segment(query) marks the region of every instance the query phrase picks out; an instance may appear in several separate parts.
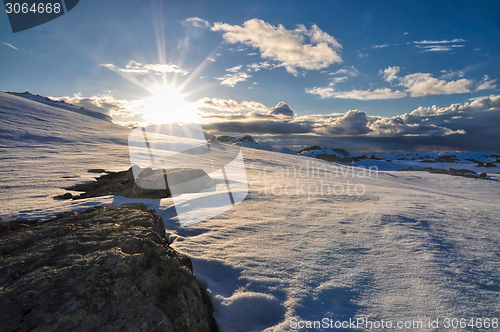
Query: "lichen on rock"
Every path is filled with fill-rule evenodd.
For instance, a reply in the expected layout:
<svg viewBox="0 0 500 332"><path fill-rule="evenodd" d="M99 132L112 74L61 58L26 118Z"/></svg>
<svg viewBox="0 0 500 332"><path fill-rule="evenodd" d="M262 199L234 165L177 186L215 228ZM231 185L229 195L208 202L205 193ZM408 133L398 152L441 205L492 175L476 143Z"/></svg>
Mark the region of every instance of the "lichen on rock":
<svg viewBox="0 0 500 332"><path fill-rule="evenodd" d="M117 206L99 207L80 212L70 212L59 215L51 221L26 223L14 222L0 224L0 317L3 331L152 331L217 331L212 315L212 306L206 293L194 276L190 259L168 246L162 218L140 202Z"/></svg>

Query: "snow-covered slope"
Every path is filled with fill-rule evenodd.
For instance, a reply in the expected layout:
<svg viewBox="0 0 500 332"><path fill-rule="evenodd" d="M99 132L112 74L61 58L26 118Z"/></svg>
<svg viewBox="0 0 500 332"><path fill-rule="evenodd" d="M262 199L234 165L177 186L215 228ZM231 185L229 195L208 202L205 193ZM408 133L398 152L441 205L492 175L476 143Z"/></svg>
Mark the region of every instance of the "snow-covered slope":
<svg viewBox="0 0 500 332"><path fill-rule="evenodd" d="M40 102L0 92L0 154L1 158L0 177L0 220L17 219L46 218L69 209L85 208L111 199L96 199L92 201L76 201L54 200L53 196L64 193L63 188L73 185L77 181L91 181L95 175L86 171L92 168L102 168L113 171L124 170L129 162L127 140L130 130L107 121L66 109L71 106L60 103L64 108L50 106Z"/></svg>
<svg viewBox="0 0 500 332"><path fill-rule="evenodd" d="M41 103L45 105L51 106L67 110L73 112L104 120L111 122L112 118L109 115L87 109L69 104L68 104L63 101L58 101L42 96L38 95L34 95L28 92L19 93L13 92L8 94L10 94Z"/></svg>
<svg viewBox="0 0 500 332"><path fill-rule="evenodd" d="M242 147L250 191L247 198L234 208L206 221L181 228L171 199L144 201L162 215L173 246L192 257L196 276L207 285L215 307L215 315L221 331L287 331L306 324L301 321L319 321L330 324L343 321L368 319L373 324L391 321L392 330L408 331L429 330L427 322L439 320L437 331L449 331L446 319L489 318L490 331L498 331L498 325L491 327L500 310L500 237L498 200L500 182L417 172L377 172L301 156ZM96 167L111 170L123 170L129 167L128 149L125 143L129 131L108 122L0 92L1 142L0 212L4 218L33 218L100 203L117 204L127 200L119 198L105 198L86 201L58 201L50 197L62 193L61 188L90 178L87 169ZM422 322L422 329L405 328L404 323ZM368 325L362 325L344 330L369 331ZM335 330L324 326L319 329L303 327L300 331ZM184 203L189 205L197 194L187 194Z"/></svg>

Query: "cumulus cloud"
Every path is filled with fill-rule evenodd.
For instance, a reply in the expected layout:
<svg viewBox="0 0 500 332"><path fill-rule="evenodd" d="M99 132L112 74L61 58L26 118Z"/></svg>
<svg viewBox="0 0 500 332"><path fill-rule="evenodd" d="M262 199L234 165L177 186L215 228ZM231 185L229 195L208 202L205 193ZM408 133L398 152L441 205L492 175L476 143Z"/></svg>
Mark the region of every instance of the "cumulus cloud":
<svg viewBox="0 0 500 332"><path fill-rule="evenodd" d="M389 67L382 71L381 69L380 74L383 75L385 81L390 82L396 79L397 77L398 72L399 74L400 68L397 66L392 66L394 67Z"/></svg>
<svg viewBox="0 0 500 332"><path fill-rule="evenodd" d="M441 95L467 93L471 91L472 81L464 78L454 81L448 81L442 80L432 77L432 75L428 73L414 73L400 78L401 85L405 87L412 97L419 97L431 95Z"/></svg>
<svg viewBox="0 0 500 332"><path fill-rule="evenodd" d="M470 79L462 78L461 79L448 81L442 78L450 78L454 76L463 77L463 72L453 72L445 74L439 79L434 77L429 73L415 73L399 77L396 75L401 71L399 67L395 66L393 67L389 67L382 71L379 72L387 82L397 82L396 85L405 87L408 94L413 97L419 97L431 95L442 95L466 93L473 91L492 89L496 87L493 83L497 80L490 80L486 74L481 81L477 83Z"/></svg>
<svg viewBox="0 0 500 332"><path fill-rule="evenodd" d="M251 77L252 76L246 73L236 73L234 74L227 74L222 77L216 77L216 79L221 81L220 85L226 85L232 87L234 87L238 82L242 82L247 80L247 79Z"/></svg>
<svg viewBox="0 0 500 332"><path fill-rule="evenodd" d="M349 110L346 114L341 116L335 117L331 117L316 127L316 131L318 134L329 135L337 135L341 136L348 135L363 135L368 133L371 131L368 125L368 120L365 112L362 112L358 110Z"/></svg>
<svg viewBox="0 0 500 332"><path fill-rule="evenodd" d="M288 30L281 25L274 26L260 19L252 19L243 23L242 26L223 23L216 23L210 28L214 31L222 31L224 40L229 43L241 43L250 46L259 50L262 57L279 62L279 66L285 67L287 71L295 75L298 74L297 68L302 68L308 70L315 70L325 68L334 63L343 61L338 53L337 53L342 47L334 37L321 30L317 25L313 24L311 28L307 29L304 25L298 25L298 28L294 30ZM305 43L306 39L311 43Z"/></svg>
<svg viewBox="0 0 500 332"><path fill-rule="evenodd" d="M495 84L496 80L492 80L486 75L478 82L471 79L463 78L456 80L445 80L456 76L463 77L464 73L460 71L446 73L439 78L435 78L429 73L416 73L410 74L400 77L398 75L400 71L400 67L396 66L391 66L379 71L384 80L394 86L399 86L404 88L401 90L393 90L390 88L382 88L371 90L361 90L355 89L348 91L340 91L335 88L336 84L347 79L347 76L335 78L330 83L328 87L322 87L306 88L304 92L318 95L322 98L335 98L364 100L391 99L402 98L407 96L416 97L422 97L432 95L443 95L467 93L471 92L496 88ZM345 72L338 70L335 74Z"/></svg>
<svg viewBox="0 0 500 332"><path fill-rule="evenodd" d="M185 75L189 73L188 71L184 70L178 66L174 64L142 64L136 61L131 60L124 68L118 68L113 64L100 64L100 66L105 67L111 70L125 73L130 74L141 74L141 75L149 73L160 75L167 73L180 73L181 75Z"/></svg>
<svg viewBox="0 0 500 332"><path fill-rule="evenodd" d="M277 105L269 110L269 114L274 115L281 115L294 118L294 110L290 108L287 104L283 102L279 102Z"/></svg>
<svg viewBox="0 0 500 332"><path fill-rule="evenodd" d="M181 21L181 24L187 26L191 26L199 28L207 28L210 26L209 22L203 19L196 17L191 17Z"/></svg>
<svg viewBox="0 0 500 332"><path fill-rule="evenodd" d="M208 130L224 132L279 135L284 134L306 134L323 136L388 138L401 137L443 137L442 141L449 145L453 140L445 139L445 137L452 137L456 140L465 137L477 143L482 137L491 141L491 137L495 137L498 142L498 128L500 124L500 95L476 98L469 103L457 104L442 108L434 106L430 107L420 107L409 113L388 117L370 116L360 110L351 110L345 113L337 113L326 115L313 115L289 117L279 116L275 114L250 112L246 114L214 115L210 117L213 121L207 126Z"/></svg>

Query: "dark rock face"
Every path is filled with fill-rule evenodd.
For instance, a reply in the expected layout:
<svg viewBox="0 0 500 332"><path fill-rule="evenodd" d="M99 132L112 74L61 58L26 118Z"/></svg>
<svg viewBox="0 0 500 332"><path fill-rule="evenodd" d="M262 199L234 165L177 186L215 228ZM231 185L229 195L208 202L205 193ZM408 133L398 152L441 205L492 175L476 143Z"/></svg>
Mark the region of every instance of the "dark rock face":
<svg viewBox="0 0 500 332"><path fill-rule="evenodd" d="M478 176L476 172L471 170L450 168L449 170L437 168L428 167L415 169L416 168L409 167L409 168L397 170L400 171L421 171L428 172L434 174L445 174L455 176L459 176L471 178L477 178L495 181L497 181L496 179L486 178L487 174L486 173L482 173Z"/></svg>
<svg viewBox="0 0 500 332"><path fill-rule="evenodd" d="M90 169L89 168L88 173L105 173L105 170L104 169L96 168L94 169Z"/></svg>
<svg viewBox="0 0 500 332"><path fill-rule="evenodd" d="M361 156L343 157L339 157L335 155L325 154L318 154L315 158L319 159L332 162L342 162L347 163L354 162L358 162L361 160L367 159L367 157L363 155Z"/></svg>
<svg viewBox="0 0 500 332"><path fill-rule="evenodd" d="M159 199L171 196L172 192L171 188L174 188L174 194L186 193L188 192L195 193L217 184L202 169L176 169L160 170L153 170L149 168L142 169L134 165L126 171L108 173L97 178L95 182L80 184L65 189L67 190L84 192L80 195L71 197L74 199L81 199L111 195L115 195L132 198L144 198ZM137 179L134 178L134 167L137 175ZM62 194L55 197L61 198Z"/></svg>
<svg viewBox="0 0 500 332"><path fill-rule="evenodd" d="M0 250L1 254L0 277L0 319L4 331L158 331L216 331L215 323L211 315L212 307L206 294L194 276L189 258L171 249L166 241L163 220L152 210L148 210L143 204L135 203L111 207L100 207L78 213L72 212L59 215L53 220L40 223L27 223L13 222L0 224Z"/></svg>

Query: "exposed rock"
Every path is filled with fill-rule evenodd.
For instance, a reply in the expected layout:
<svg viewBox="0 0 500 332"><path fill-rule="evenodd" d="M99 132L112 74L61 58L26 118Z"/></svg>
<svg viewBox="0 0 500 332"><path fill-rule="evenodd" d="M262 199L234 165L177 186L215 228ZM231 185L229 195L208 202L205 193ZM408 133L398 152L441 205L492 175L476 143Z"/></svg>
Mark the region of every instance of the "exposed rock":
<svg viewBox="0 0 500 332"><path fill-rule="evenodd" d="M233 143L231 144L241 143L247 141L249 141L255 143L255 141L251 135L245 135L245 136L241 138L237 138L232 136L223 135L223 136L216 137L220 142L225 143Z"/></svg>
<svg viewBox="0 0 500 332"><path fill-rule="evenodd" d="M171 196L172 192L176 194L185 193L195 193L207 188L214 186L218 183L213 180L202 169L180 169L154 170L150 168L141 169L139 166L134 166L125 171L108 173L99 177L93 182L76 185L65 189L67 190L84 192L78 196L73 196L73 199L80 199L112 195L134 198L149 198L156 199L165 198ZM133 177L136 173L136 179Z"/></svg>
<svg viewBox="0 0 500 332"><path fill-rule="evenodd" d="M485 164L483 162L479 162L477 165L477 167L485 167Z"/></svg>
<svg viewBox="0 0 500 332"><path fill-rule="evenodd" d="M70 193L66 193L64 194L55 196L54 198L61 199L69 199L73 198L73 195Z"/></svg>
<svg viewBox="0 0 500 332"><path fill-rule="evenodd" d="M496 167L496 165L490 162L486 163L485 167Z"/></svg>
<svg viewBox="0 0 500 332"><path fill-rule="evenodd" d="M89 168L88 173L104 173L106 172L105 169L101 169L98 168L94 169L90 169Z"/></svg>
<svg viewBox="0 0 500 332"><path fill-rule="evenodd" d="M339 157L335 155L325 154L319 154L315 157L318 159L324 160L332 162L340 162L347 163L354 162L358 162L361 160L367 159L367 157L363 155L363 156L342 157Z"/></svg>
<svg viewBox="0 0 500 332"><path fill-rule="evenodd" d="M170 248L166 239L163 221L153 210L147 210L144 204L136 203L118 206L94 208L80 213L73 212L61 214L51 221L26 223L12 222L0 224L0 250L1 254L0 277L0 317L3 331L114 331L118 332L147 331L216 331L215 323L211 315L212 307L206 294L194 276L189 258Z"/></svg>
<svg viewBox="0 0 500 332"><path fill-rule="evenodd" d="M459 160L455 155L446 155L444 156L440 156L436 158L435 159L436 162L450 163L454 163Z"/></svg>
<svg viewBox="0 0 500 332"><path fill-rule="evenodd" d="M477 174L478 173L472 170L466 169L460 169L450 168L449 170L450 172L459 173L460 175L468 173L475 174Z"/></svg>
<svg viewBox="0 0 500 332"><path fill-rule="evenodd" d="M409 168L397 170L400 171L423 171L435 174L445 174L455 176L461 176L471 178L479 178L488 180L497 181L498 180L487 178L486 177L486 173L482 173L478 176L476 175L477 173L473 171L465 169L458 169L450 168L450 170L429 167L414 169L416 168L409 167Z"/></svg>

